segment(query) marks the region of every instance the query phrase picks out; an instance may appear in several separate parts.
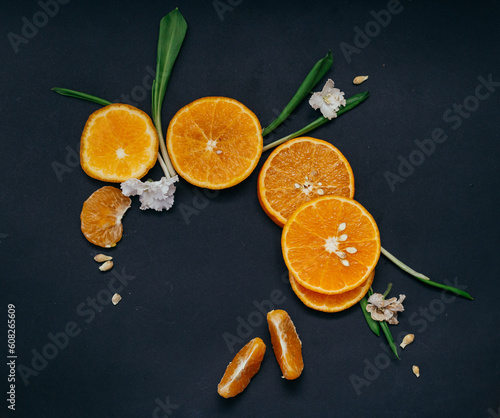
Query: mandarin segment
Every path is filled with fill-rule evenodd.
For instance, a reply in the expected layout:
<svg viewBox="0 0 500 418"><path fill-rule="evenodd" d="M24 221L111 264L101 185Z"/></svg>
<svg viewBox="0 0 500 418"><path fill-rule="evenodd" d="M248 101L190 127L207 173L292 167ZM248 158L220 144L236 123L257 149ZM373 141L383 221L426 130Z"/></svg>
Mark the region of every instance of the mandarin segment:
<svg viewBox="0 0 500 418"><path fill-rule="evenodd" d="M319 311L332 313L333 312L339 312L349 308L357 303L365 296L373 282L374 276L374 271L372 271L367 280L357 287L349 291L338 294L328 295L312 291L299 284L293 277L293 275L289 274L289 278L292 289L299 299L308 307Z"/></svg>
<svg viewBox="0 0 500 418"><path fill-rule="evenodd" d="M291 273L300 285L310 290L328 295L337 294L349 291L361 285L375 268L380 255L380 237L378 228L373 218L365 208L353 199L337 196L325 196L305 203L296 210L285 225L282 235L282 249L285 262Z"/></svg>
<svg viewBox="0 0 500 418"><path fill-rule="evenodd" d="M141 178L153 167L156 162L159 144L157 133L151 120L147 114L132 106L118 103L106 106L91 114L85 125L82 135L80 149L80 159L82 168L89 176L103 181L114 182L122 182L132 178Z"/></svg>
<svg viewBox="0 0 500 418"><path fill-rule="evenodd" d="M288 380L292 380L298 378L302 373L304 366L302 354L302 344L300 340L295 327L288 313L283 310L273 310L267 314L267 319L274 353L278 362L284 378Z"/></svg>
<svg viewBox="0 0 500 418"><path fill-rule="evenodd" d="M225 398L233 397L239 394L247 387L254 375L258 372L266 350L266 346L261 338L254 338L240 350L229 364L218 386L218 391L219 395Z"/></svg>
<svg viewBox="0 0 500 418"><path fill-rule="evenodd" d="M309 137L300 137L286 142L275 149L264 164L259 175L258 184L258 198L263 209L270 218L280 226L284 225L293 212L303 203L312 200L319 196L336 195L352 198L354 194L354 177L350 166L347 160L337 148L325 141Z"/></svg>
<svg viewBox="0 0 500 418"><path fill-rule="evenodd" d="M181 177L194 185L211 189L221 189L230 187L239 183L249 176L259 161L262 151L262 137L260 124L256 116L251 111L238 101L223 97L206 97L195 101L187 105L178 111L170 123L167 132L167 148L174 167Z"/></svg>
<svg viewBox="0 0 500 418"><path fill-rule="evenodd" d="M84 202L81 214L81 230L88 241L94 244L105 248L114 247L121 238L123 231L121 220L124 214L131 205L131 199L123 194L119 189L111 186L104 186L96 191Z"/></svg>

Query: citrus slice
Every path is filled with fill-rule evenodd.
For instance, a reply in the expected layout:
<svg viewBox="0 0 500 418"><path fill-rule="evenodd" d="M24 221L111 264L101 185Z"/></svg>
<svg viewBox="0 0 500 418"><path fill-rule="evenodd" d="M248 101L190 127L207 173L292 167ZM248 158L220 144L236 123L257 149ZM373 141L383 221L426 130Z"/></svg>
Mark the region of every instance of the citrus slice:
<svg viewBox="0 0 500 418"><path fill-rule="evenodd" d="M324 196L303 204L295 211L285 225L282 234L282 249L285 262L290 272L301 285L312 291L327 294L336 294L348 291L360 286L374 269L380 256L380 237L378 228L373 218L365 208L355 200L339 196Z"/></svg>
<svg viewBox="0 0 500 418"><path fill-rule="evenodd" d="M131 178L142 178L155 164L157 158L159 143L158 136L150 117L142 111L130 105L117 103L106 106L91 114L85 125L80 144L80 160L82 168L90 177L109 182L123 182Z"/></svg>
<svg viewBox="0 0 500 418"><path fill-rule="evenodd" d="M283 226L294 211L303 203L319 196L336 195L352 198L354 194L354 176L350 165L345 157L336 147L325 141L309 137L299 137L286 142L275 149L270 155L264 164L260 172L258 182L258 198L263 209L270 218L279 226Z"/></svg>
<svg viewBox="0 0 500 418"><path fill-rule="evenodd" d="M233 397L242 392L248 385L252 377L258 372L265 353L266 347L261 338L254 338L240 350L229 364L218 386L218 391L219 395L225 398Z"/></svg>
<svg viewBox="0 0 500 418"><path fill-rule="evenodd" d="M107 248L115 246L117 242L121 239L123 231L121 220L124 214L131 205L131 199L123 195L119 189L111 186L105 186L96 191L84 202L81 214L81 229L87 240L96 245Z"/></svg>
<svg viewBox="0 0 500 418"><path fill-rule="evenodd" d="M289 277L290 283L293 290L300 300L307 306L313 309L324 312L339 312L349 308L354 305L362 299L368 291L374 279L374 271L372 271L367 280L357 287L349 291L338 294L327 295L309 290L298 283L290 273Z"/></svg>
<svg viewBox="0 0 500 418"><path fill-rule="evenodd" d="M197 100L180 109L172 119L169 125L166 138L168 151L173 165L179 175L189 182L197 186L212 189L223 189L236 185L248 177L256 166L261 156L263 144L260 122L252 111L236 100L223 97L206 97Z"/></svg>
<svg viewBox="0 0 500 418"><path fill-rule="evenodd" d="M272 343L275 356L278 362L284 378L288 380L292 380L298 378L302 373L304 366L302 354L302 344L299 338L294 325L288 313L283 310L272 310L267 315L267 319Z"/></svg>

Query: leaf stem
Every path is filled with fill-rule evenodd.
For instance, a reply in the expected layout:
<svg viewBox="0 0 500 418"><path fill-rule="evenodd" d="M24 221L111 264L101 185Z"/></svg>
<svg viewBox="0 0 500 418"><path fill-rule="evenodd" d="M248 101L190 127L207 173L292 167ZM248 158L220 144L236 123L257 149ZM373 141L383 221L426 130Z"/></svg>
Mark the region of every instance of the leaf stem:
<svg viewBox="0 0 500 418"><path fill-rule="evenodd" d="M322 116L317 119L308 125L296 132L273 142L263 147L263 152L275 147L289 140L300 136L330 121L330 120ZM337 117L347 112L355 107L364 101L369 97L369 92L367 91L362 93L357 94L351 97L346 100L346 105L341 107L337 113Z"/></svg>
<svg viewBox="0 0 500 418"><path fill-rule="evenodd" d="M444 289L453 293L457 295L468 299L473 300L472 296L468 293L462 290L458 289L454 287L431 281L428 277L422 274L417 272L402 262L382 247L381 248L381 253L400 268L419 280L424 283L431 286Z"/></svg>
<svg viewBox="0 0 500 418"><path fill-rule="evenodd" d="M387 288L382 297L383 297L384 300L390 292L392 288L392 283L389 283Z"/></svg>

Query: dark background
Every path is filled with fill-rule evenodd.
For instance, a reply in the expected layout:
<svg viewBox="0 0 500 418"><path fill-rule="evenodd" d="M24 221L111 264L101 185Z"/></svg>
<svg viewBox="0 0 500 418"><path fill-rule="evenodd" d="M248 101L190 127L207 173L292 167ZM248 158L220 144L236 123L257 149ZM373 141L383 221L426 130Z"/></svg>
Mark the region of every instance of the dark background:
<svg viewBox="0 0 500 418"><path fill-rule="evenodd" d="M13 48L8 34L22 35L22 27L44 8L35 1L3 2L0 17L0 166L1 172L0 205L1 317L7 323L7 303L16 305L17 363L31 368L35 352L50 351L51 337L74 325L79 335L60 341L62 348L25 383L17 375L15 413L2 401L0 416L37 417L145 417L156 416L205 417L497 417L500 408L498 266L499 230L499 86L485 100L472 100L481 77L500 81L498 45L500 9L496 1L401 1L386 28L376 24L372 11L388 10L386 1L269 2L221 0L229 8L220 16L213 1L71 1L61 6L31 38ZM49 90L55 86L70 88L113 100L127 94L140 109L150 112L148 68L155 68L159 20L178 5L188 24L188 32L170 82L163 109L164 127L179 108L195 99L210 95L230 96L246 104L266 126L286 104L314 63L332 49L335 63L327 75L349 96L368 89L371 97L359 107L310 134L334 143L351 162L356 181L356 197L373 215L380 228L383 247L440 283L446 280L468 289L475 301L454 298L411 278L381 256L373 288L381 293L391 281L394 295L406 294L405 308L393 336L413 332L417 338L397 359L387 360L386 341L371 334L357 305L340 314L325 314L305 308L282 278L286 270L280 250L280 229L261 211L256 194L257 169L244 183L201 200L198 189L181 180L170 212L140 211L137 197L124 218L124 237L114 250L103 251L87 242L80 231L79 217L83 201L104 184L85 175L73 158L85 121L98 105L57 95ZM238 336L239 317L246 321L253 323L243 341L259 336L269 346L260 371L241 395L227 401L216 394L217 385L234 354L223 339L224 332ZM272 294L282 293L273 307L288 310L302 339L305 371L297 381L284 381L272 351L266 323L254 304L269 300ZM423 162L391 189L385 177L387 170L398 175L399 157L407 158L438 127L448 136ZM116 275L129 278L119 305L97 303L98 313L81 314L88 298L105 295L108 284ZM291 133L319 117L305 102L272 139ZM116 265L111 272L101 273L92 257L101 251L112 255ZM475 109L454 122L444 120L445 111L465 102ZM373 36L360 45L355 28L364 32L367 24ZM358 50L347 58L340 48L343 41ZM371 77L362 86L353 86L353 77L366 74ZM163 175L157 165L147 176L157 180ZM366 380L356 393L353 375ZM8 368L2 367L2 388L6 388ZM421 368L418 380L410 370L414 363ZM198 211L186 218L181 209ZM0 352L7 353L6 334Z"/></svg>

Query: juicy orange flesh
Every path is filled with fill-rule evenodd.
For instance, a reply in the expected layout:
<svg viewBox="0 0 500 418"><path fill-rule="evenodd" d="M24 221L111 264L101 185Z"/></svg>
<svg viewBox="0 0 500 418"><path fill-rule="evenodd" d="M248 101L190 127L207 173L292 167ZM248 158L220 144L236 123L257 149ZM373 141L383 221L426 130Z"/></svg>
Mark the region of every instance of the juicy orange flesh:
<svg viewBox="0 0 500 418"><path fill-rule="evenodd" d="M303 203L319 196L318 189L324 195L338 195L352 198L354 194L354 181L350 167L345 159L334 147L323 144L318 140L309 141L305 137L302 141L296 142L285 148L275 155L265 174L263 192L272 209L280 215L285 222L298 207ZM308 192L302 185L309 182L313 184L313 190Z"/></svg>
<svg viewBox="0 0 500 418"><path fill-rule="evenodd" d="M146 114L140 116L131 112L126 108L119 108L98 114L92 119L86 136L85 131L82 140L82 149L85 161L82 167L88 169L101 177L113 180L118 179L125 180L135 176L139 178L143 176L155 162L158 149L157 140L152 128L145 120Z"/></svg>
<svg viewBox="0 0 500 418"><path fill-rule="evenodd" d="M346 309L354 305L362 299L368 291L373 282L374 276L374 270L368 277L368 279L359 286L349 291L338 294L327 295L310 290L304 287L290 274L289 279L294 292L305 305L313 309L325 312L338 312Z"/></svg>
<svg viewBox="0 0 500 418"><path fill-rule="evenodd" d="M84 203L81 214L81 229L87 240L96 245L103 247L110 247L115 246L122 236L123 228L121 220L125 212L130 207L131 199L123 195L119 189L111 186L105 186L92 194Z"/></svg>
<svg viewBox="0 0 500 418"><path fill-rule="evenodd" d="M251 115L240 106L232 101L218 100L200 100L181 112L169 129L169 146L175 167L181 175L200 183L219 185L231 183L235 178L245 175L249 170L250 166L254 167L261 153L262 138L260 132L260 126Z"/></svg>
<svg viewBox="0 0 500 418"><path fill-rule="evenodd" d="M223 397L227 398L235 396L243 391L248 385L252 377L258 372L265 353L266 347L261 338L254 338L241 349L227 367L223 377L218 386L218 393Z"/></svg>
<svg viewBox="0 0 500 418"><path fill-rule="evenodd" d="M295 379L300 376L304 367L302 355L302 345L297 333L294 325L290 317L286 311L282 310L275 310L267 313L267 319L274 353L278 362L284 378L291 380Z"/></svg>
<svg viewBox="0 0 500 418"><path fill-rule="evenodd" d="M290 263L289 268L298 282L309 289L322 293L330 294L339 293L350 290L360 285L374 268L380 254L380 241L377 227L372 218L365 215L359 207L344 199L327 199L318 199L315 204L311 204L298 211L294 221L290 223L286 236L286 245L287 257ZM348 236L344 242L338 242L338 250L345 252L349 266L344 266L341 262L341 258L326 248L327 240L344 234ZM350 254L345 250L349 247L354 247L358 251L354 254ZM346 223L346 228L343 232L337 232L341 223Z"/></svg>

